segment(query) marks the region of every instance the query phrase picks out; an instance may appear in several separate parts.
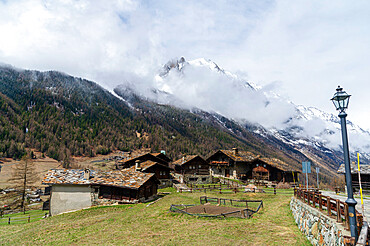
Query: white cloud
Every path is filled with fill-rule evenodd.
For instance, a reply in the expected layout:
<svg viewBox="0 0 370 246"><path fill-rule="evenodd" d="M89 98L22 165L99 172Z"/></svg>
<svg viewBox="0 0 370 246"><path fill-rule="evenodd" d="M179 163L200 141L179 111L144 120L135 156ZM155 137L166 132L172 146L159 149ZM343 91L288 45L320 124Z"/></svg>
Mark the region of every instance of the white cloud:
<svg viewBox="0 0 370 246"><path fill-rule="evenodd" d="M365 1L342 1L334 4L330 1L183 1L134 1L130 0L114 1L81 1L21 0L17 1L0 1L0 61L19 67L44 70L59 70L78 76L94 80L110 88L115 85L134 78L136 84L154 83L147 79L163 64L173 57L185 56L190 59L201 57L210 58L226 69L232 71L241 71L247 75L249 80L268 86L272 81L281 81L279 92L291 98L295 103L310 105L333 112L329 99L335 91L336 86L340 84L352 95L349 112L350 119L366 128L370 129L369 101L367 97L370 85L367 80L370 76L370 49L368 45L370 40L369 15L370 3ZM239 105L224 105L225 109L236 108ZM241 94L235 98L243 105ZM202 89L201 84L191 89ZM213 102L199 101L204 104Z"/></svg>

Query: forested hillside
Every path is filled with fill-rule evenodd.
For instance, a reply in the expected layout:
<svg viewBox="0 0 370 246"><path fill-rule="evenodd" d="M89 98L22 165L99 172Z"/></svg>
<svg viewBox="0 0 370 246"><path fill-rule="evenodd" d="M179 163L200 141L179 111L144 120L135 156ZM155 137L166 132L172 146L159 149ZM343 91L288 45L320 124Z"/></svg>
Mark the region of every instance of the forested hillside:
<svg viewBox="0 0 370 246"><path fill-rule="evenodd" d="M99 154L106 154L114 150L129 150L144 147L149 147L156 151L163 149L175 157L185 153L196 153L207 155L211 151L219 148L246 147L247 143L242 143L229 134L214 127L203 119L187 111L165 106L156 105L155 112L148 111L148 105L142 110L132 110L121 100L117 98L93 82L73 77L57 72L20 71L11 68L3 67L0 71L1 107L0 124L0 156L18 158L23 154L25 148L35 148L49 156L58 160L67 160L70 155L79 156L79 155L92 156Z"/></svg>
<svg viewBox="0 0 370 246"><path fill-rule="evenodd" d="M184 154L199 154L206 157L212 152L218 149L229 149L236 147L250 151L263 156L278 158L298 168L300 162L308 159L306 155L276 139L268 139L262 138L246 128L221 116L197 110L193 112L166 105L161 105L141 98L134 94L128 94L121 90L114 91L123 98L115 96L95 83L54 71L44 72L19 70L9 67L0 67L0 156L18 159L24 154L26 148L35 148L50 157L63 162L67 167L71 156L94 156L98 154L107 154L115 150L127 151L142 148L150 148L154 151L166 150L170 157L179 158ZM327 166L323 171L323 179L328 181L335 171L335 162L316 155L312 157L322 165Z"/></svg>

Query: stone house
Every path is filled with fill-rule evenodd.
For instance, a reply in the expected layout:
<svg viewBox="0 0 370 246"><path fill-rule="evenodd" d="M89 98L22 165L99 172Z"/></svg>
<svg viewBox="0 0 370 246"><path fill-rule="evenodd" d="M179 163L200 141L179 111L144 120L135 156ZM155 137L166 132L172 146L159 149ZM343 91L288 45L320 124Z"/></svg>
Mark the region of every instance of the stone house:
<svg viewBox="0 0 370 246"><path fill-rule="evenodd" d="M203 184L212 183L212 178L209 171L209 166L208 162L198 155L184 155L182 158L175 161L171 164L172 167L175 171L174 176L182 183Z"/></svg>
<svg viewBox="0 0 370 246"><path fill-rule="evenodd" d="M116 170L108 172L96 171L87 169L83 170L77 169L53 169L48 171L43 179L42 183L51 186L50 201L50 214L55 215L65 212L77 210L90 207L95 205L110 204L118 202L123 203L134 203L147 201L155 198L157 194L158 181L154 174L137 171L133 169Z"/></svg>

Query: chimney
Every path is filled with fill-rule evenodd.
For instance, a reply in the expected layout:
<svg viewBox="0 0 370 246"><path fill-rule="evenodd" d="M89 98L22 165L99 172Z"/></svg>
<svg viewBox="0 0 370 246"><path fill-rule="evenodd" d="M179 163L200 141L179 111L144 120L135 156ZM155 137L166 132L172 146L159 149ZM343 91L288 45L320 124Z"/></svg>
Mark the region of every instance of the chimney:
<svg viewBox="0 0 370 246"><path fill-rule="evenodd" d="M187 155L183 154L182 160L182 164L185 163L185 156Z"/></svg>
<svg viewBox="0 0 370 246"><path fill-rule="evenodd" d="M233 152L233 153L236 157L238 154L238 148L232 148Z"/></svg>
<svg viewBox="0 0 370 246"><path fill-rule="evenodd" d="M135 170L137 171L141 171L142 170L140 165L140 161L138 160L136 160L135 163Z"/></svg>
<svg viewBox="0 0 370 246"><path fill-rule="evenodd" d="M84 179L89 180L90 178L90 170L87 168L85 168L84 171Z"/></svg>

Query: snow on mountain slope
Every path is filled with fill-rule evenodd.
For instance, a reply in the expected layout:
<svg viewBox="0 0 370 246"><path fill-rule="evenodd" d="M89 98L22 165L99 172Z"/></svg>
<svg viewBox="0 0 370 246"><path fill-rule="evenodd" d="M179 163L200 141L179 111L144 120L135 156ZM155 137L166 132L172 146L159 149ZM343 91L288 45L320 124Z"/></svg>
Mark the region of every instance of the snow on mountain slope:
<svg viewBox="0 0 370 246"><path fill-rule="evenodd" d="M341 139L339 118L335 115L327 113L312 107L298 106L277 94L274 85L262 87L245 80L236 75L224 70L212 61L204 58L187 61L183 57L169 61L153 79L153 88L145 90L135 90L141 95L158 103L169 104L188 109L197 108L212 113L216 113L244 125L247 123L259 126L253 131L265 137L272 136L293 146L309 146L319 149L329 148L340 151ZM351 150L363 153L370 153L370 134L348 120L348 128Z"/></svg>

